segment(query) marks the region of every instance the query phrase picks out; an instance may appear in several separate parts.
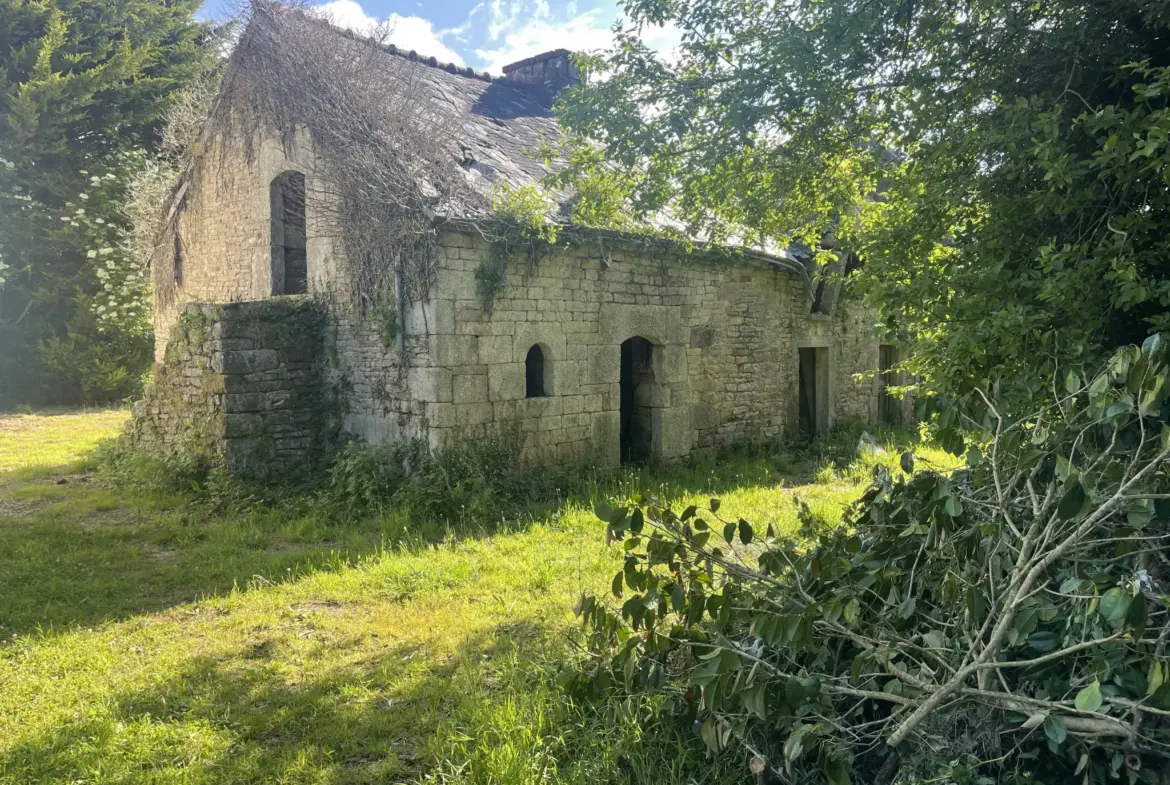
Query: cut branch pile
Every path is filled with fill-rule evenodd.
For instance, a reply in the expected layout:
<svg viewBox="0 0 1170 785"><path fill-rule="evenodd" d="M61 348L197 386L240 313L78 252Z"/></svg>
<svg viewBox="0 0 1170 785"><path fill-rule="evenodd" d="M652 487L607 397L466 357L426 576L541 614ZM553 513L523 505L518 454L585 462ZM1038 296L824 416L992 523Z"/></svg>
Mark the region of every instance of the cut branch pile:
<svg viewBox="0 0 1170 785"><path fill-rule="evenodd" d="M799 537L756 532L748 521L720 517L717 499L705 510L673 511L650 500L597 509L611 536L624 540L625 564L611 587L620 604L585 596L579 608L601 656L578 685L593 690L664 690L695 722L712 752L737 747L785 782L922 781L1050 782L1074 776L1086 783L1121 776L1154 783L1170 761L1170 686L1165 655L1170 628L1170 503L1167 341L1158 335L1142 346L1121 349L1106 369L1088 378L1073 370L1063 376L1050 406L1021 416L1005 411L989 392L966 410L945 405L936 422L953 449L967 454L968 466L949 475L929 471L896 479L883 467L840 531L818 531L807 508L797 501L805 526Z"/></svg>

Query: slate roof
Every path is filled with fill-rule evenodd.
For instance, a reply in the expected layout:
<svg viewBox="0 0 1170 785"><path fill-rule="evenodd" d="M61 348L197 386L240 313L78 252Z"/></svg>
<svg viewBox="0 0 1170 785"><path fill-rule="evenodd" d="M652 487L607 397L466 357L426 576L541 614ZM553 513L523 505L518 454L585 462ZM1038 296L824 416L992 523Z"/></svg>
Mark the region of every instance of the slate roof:
<svg viewBox="0 0 1170 785"><path fill-rule="evenodd" d="M479 76L471 78L440 66L424 67L417 76L434 90L434 99L448 103L463 123L461 131L457 136L463 157L459 162L473 177L478 176L493 184L505 183L513 188L536 184L551 171L538 156L541 146L556 142L560 137L560 130L552 113L542 102L540 94L533 88L504 78L488 81Z"/></svg>

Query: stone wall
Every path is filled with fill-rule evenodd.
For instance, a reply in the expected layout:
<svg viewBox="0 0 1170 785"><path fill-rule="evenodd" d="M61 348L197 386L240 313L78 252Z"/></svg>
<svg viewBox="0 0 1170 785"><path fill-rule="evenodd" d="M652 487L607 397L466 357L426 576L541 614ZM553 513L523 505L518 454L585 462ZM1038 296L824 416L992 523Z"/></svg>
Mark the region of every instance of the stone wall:
<svg viewBox="0 0 1170 785"><path fill-rule="evenodd" d="M241 475L268 480L309 469L328 454L338 431L338 402L326 373L325 312L305 297L228 304L188 304L180 315L174 339L168 344L163 362L156 365L155 378L135 407L128 438L146 451L189 452Z"/></svg>
<svg viewBox="0 0 1170 785"><path fill-rule="evenodd" d="M216 137L192 166L190 178L177 203L175 215L161 237L151 264L157 361L161 361L180 312L190 302L226 303L264 299L273 294L270 184L283 172L296 171L306 174L307 263L310 294L324 294L331 285L330 274L335 267L334 246L324 203L327 188L320 178L307 134L301 133L288 147L276 136L261 133L250 139ZM176 269L181 254L181 275Z"/></svg>
<svg viewBox="0 0 1170 785"><path fill-rule="evenodd" d="M745 260L736 264L697 255L596 245L554 250L533 265L522 259L508 265L506 284L487 308L476 286L475 271L492 253L489 244L471 232L444 232L432 298L409 325L414 339L427 344L401 370L413 405L401 430L425 436L436 446L505 429L522 431L527 459L542 463L591 460L611 465L619 460L621 343L637 335L652 342L655 383L639 394L653 421L653 458L672 459L739 441L777 439L796 426L799 347L822 346L828 350L830 422L847 418L871 420L876 416L878 345L871 330L872 316L856 302L841 297L831 316L810 315L811 294L803 277L764 261ZM524 358L535 343L544 351L550 395L526 399Z"/></svg>

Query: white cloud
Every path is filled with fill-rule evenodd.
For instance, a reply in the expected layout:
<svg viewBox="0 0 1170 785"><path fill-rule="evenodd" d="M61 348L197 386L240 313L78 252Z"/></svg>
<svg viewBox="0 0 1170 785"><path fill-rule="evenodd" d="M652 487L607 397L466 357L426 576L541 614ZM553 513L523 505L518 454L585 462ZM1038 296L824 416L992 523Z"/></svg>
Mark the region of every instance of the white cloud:
<svg viewBox="0 0 1170 785"><path fill-rule="evenodd" d="M518 1L492 0L490 7L488 38L499 45L475 49L483 69L496 74L502 73L502 66L557 48L590 52L610 47L614 40L611 28L618 17L617 5L576 13L576 2L569 3L566 16L558 17L551 12L547 0L534 0L528 7ZM643 40L653 48L667 53L681 40L678 28L670 27L643 30Z"/></svg>
<svg viewBox="0 0 1170 785"><path fill-rule="evenodd" d="M467 39L467 34L472 27L474 17L484 10L486 3L481 1L474 6L468 14L463 23L455 27L445 28L438 31L438 37L443 38L451 35L457 42L466 43Z"/></svg>
<svg viewBox="0 0 1170 785"><path fill-rule="evenodd" d="M433 56L440 61L464 65L463 58L443 42L443 36L452 31L435 31L432 21L418 16L402 16L396 13L383 20L369 16L355 0L333 0L314 8L336 26L368 34L384 22L390 30L386 41L406 50L413 50L424 56Z"/></svg>

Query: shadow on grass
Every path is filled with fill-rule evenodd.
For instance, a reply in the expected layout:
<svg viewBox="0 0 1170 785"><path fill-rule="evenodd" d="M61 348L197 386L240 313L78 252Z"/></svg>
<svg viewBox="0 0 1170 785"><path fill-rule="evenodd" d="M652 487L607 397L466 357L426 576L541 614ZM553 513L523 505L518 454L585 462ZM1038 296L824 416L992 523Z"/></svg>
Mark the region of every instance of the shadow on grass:
<svg viewBox="0 0 1170 785"><path fill-rule="evenodd" d="M639 493L669 502L694 494L722 495L744 488L772 488L807 481L827 451L773 448L725 454L717 458L672 466L561 475L507 507L487 503L461 520L441 522L393 510L363 517L344 516L321 500L295 494L277 502L233 504L226 513L183 493L166 494L99 482L94 474L70 474L75 464L31 481L8 474L0 482L0 641L15 635L99 624L253 586L284 582L314 571L343 569L374 553L405 543L425 543L453 535L463 538L488 536L555 517L567 506L591 507L598 499L625 498ZM846 455L853 434L831 448Z"/></svg>
<svg viewBox="0 0 1170 785"><path fill-rule="evenodd" d="M563 643L552 640L534 625L514 622L468 639L447 657L417 658L417 647L396 643L347 651L344 642L323 640L318 648L250 642L217 657L194 656L165 680L119 695L50 730L12 746L0 756L0 782L231 783L292 782L369 783L417 781L517 785L538 782L579 783L713 784L743 781L743 761L711 764L696 744L646 702L579 706L568 700L555 685L552 662L564 657Z"/></svg>
<svg viewBox="0 0 1170 785"><path fill-rule="evenodd" d="M10 484L0 490L0 639L32 632L58 632L74 626L86 627L241 589L295 579L311 571L346 567L403 535L401 521L376 519L360 527L337 527L326 511L295 499L277 508L256 506L233 513L215 514L181 494L162 495L100 484L93 475L59 474L33 482Z"/></svg>

